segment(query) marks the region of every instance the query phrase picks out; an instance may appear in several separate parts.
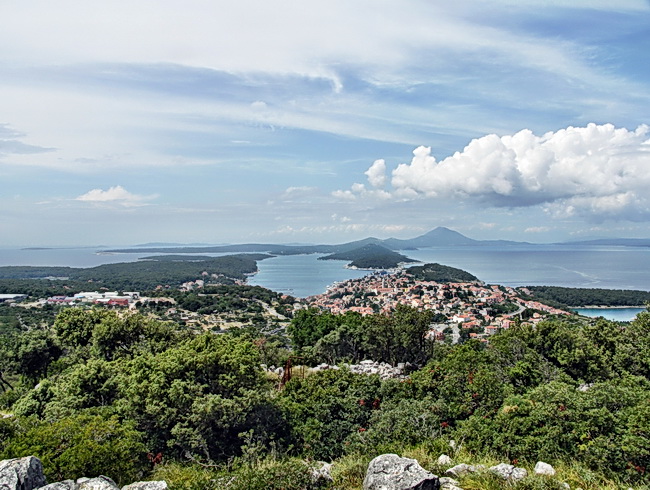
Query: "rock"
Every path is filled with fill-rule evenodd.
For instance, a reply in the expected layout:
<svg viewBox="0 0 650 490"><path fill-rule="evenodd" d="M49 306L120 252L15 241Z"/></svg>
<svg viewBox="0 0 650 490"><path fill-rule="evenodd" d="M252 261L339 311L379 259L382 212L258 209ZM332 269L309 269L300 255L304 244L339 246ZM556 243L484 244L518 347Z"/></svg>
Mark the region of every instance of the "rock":
<svg viewBox="0 0 650 490"><path fill-rule="evenodd" d="M383 454L373 459L369 464L363 484L363 490L437 490L441 487L437 476L423 469L416 460L408 458L402 458L395 454Z"/></svg>
<svg viewBox="0 0 650 490"><path fill-rule="evenodd" d="M458 481L452 478L448 477L440 477L439 480L441 487L440 485L441 490L462 490Z"/></svg>
<svg viewBox="0 0 650 490"><path fill-rule="evenodd" d="M549 464L548 464L544 462L540 461L536 463L534 470L535 474L539 475L543 475L554 476L556 473L555 469Z"/></svg>
<svg viewBox="0 0 650 490"><path fill-rule="evenodd" d="M30 490L42 487L47 484L43 471L42 462L37 458L29 455L28 457L18 458L0 461L0 489L5 490Z"/></svg>
<svg viewBox="0 0 650 490"><path fill-rule="evenodd" d="M311 474L313 483L329 483L333 482L333 478L331 475L331 470L333 465L330 463L320 461L315 463L311 468Z"/></svg>
<svg viewBox="0 0 650 490"><path fill-rule="evenodd" d="M445 454L441 454L437 460L437 465L442 466L452 465L452 461L451 457Z"/></svg>
<svg viewBox="0 0 650 490"><path fill-rule="evenodd" d="M99 477L93 478L81 478L77 480L77 490L120 490L116 483L108 477L101 475Z"/></svg>
<svg viewBox="0 0 650 490"><path fill-rule="evenodd" d="M479 472L485 470L485 467L482 465L470 465L462 463L446 470L445 474L454 476L461 477L470 473L474 473Z"/></svg>
<svg viewBox="0 0 650 490"><path fill-rule="evenodd" d="M52 483L38 489L40 490L77 490L78 487L74 480L64 480L64 481Z"/></svg>
<svg viewBox="0 0 650 490"><path fill-rule="evenodd" d="M523 468L517 468L511 465L504 463L488 468L490 469L488 470L506 480L518 481L527 477L527 471Z"/></svg>
<svg viewBox="0 0 650 490"><path fill-rule="evenodd" d="M166 481L146 481L144 482L136 482L122 487L122 490L167 490L168 488Z"/></svg>

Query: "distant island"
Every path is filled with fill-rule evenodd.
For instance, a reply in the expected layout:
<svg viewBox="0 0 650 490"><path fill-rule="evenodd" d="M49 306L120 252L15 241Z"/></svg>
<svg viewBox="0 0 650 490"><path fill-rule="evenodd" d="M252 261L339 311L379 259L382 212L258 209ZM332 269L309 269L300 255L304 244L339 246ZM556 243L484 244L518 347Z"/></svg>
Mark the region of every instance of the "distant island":
<svg viewBox="0 0 650 490"><path fill-rule="evenodd" d="M352 250L332 254L319 258L319 260L340 260L351 261L346 267L361 269L394 269L406 263L418 262L378 244L370 243Z"/></svg>
<svg viewBox="0 0 650 490"><path fill-rule="evenodd" d="M435 263L410 267L406 270L407 274L420 281L430 281L442 283L469 282L482 282L475 276L470 273L460 269Z"/></svg>

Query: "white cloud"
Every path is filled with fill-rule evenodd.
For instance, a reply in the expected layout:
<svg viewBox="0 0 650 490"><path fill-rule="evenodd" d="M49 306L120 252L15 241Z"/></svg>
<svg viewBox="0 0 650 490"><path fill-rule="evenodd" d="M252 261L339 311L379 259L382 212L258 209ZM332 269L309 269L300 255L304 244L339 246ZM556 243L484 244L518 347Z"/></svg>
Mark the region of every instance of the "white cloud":
<svg viewBox="0 0 650 490"><path fill-rule="evenodd" d="M386 169L385 160L381 159L377 159L373 164L364 174L367 175L369 183L374 187L383 187L386 183Z"/></svg>
<svg viewBox="0 0 650 490"><path fill-rule="evenodd" d="M121 186L117 185L109 188L108 190L97 189L93 189L73 200L85 202L107 204L118 204L126 207L139 206L143 205L147 201L158 197L154 195L148 196L138 195L129 192Z"/></svg>
<svg viewBox="0 0 650 490"><path fill-rule="evenodd" d="M392 173L392 197L420 197L474 200L494 207L522 207L534 205L545 205L548 211L558 216L584 215L595 219L620 218L635 220L650 218L650 202L646 196L650 183L650 143L648 126L643 125L632 131L609 124L602 125L590 124L586 127L570 127L538 137L528 130L501 137L491 134L471 141L463 150L438 162L427 147L419 147L413 152L414 157L409 164L400 164ZM372 176L375 164L365 173Z"/></svg>
<svg viewBox="0 0 650 490"><path fill-rule="evenodd" d="M545 226L538 226L534 227L529 227L524 230L525 233L544 233L550 231L550 228Z"/></svg>

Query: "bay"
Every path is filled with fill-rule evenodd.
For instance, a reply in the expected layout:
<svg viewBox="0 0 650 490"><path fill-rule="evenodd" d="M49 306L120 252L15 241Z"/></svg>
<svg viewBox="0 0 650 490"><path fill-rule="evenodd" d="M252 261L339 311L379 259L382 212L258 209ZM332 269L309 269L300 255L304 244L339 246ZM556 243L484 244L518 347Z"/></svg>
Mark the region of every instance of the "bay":
<svg viewBox="0 0 650 490"><path fill-rule="evenodd" d="M645 308L575 308L572 310L581 315L593 318L602 317L609 320L618 321L630 321L634 319L638 313L645 311Z"/></svg>
<svg viewBox="0 0 650 490"><path fill-rule="evenodd" d="M301 255L279 256L263 260L258 262L259 272L247 280L249 284L262 286L271 290L297 297L304 297L324 293L328 287L334 283L365 276L370 272L345 268L346 262L333 260L317 260L324 254L310 254L308 255Z"/></svg>

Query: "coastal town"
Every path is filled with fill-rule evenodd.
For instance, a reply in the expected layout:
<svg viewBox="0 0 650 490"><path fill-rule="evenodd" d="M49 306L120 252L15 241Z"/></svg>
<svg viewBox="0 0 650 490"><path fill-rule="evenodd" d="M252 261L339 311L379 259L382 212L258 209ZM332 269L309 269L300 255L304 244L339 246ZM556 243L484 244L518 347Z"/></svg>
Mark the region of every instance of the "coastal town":
<svg viewBox="0 0 650 490"><path fill-rule="evenodd" d="M444 339L444 330L450 327L454 329L471 330L469 337L485 340L499 330L510 328L517 319L536 324L551 315L571 315L567 311L525 298L529 293L525 288L516 289L498 285L486 285L479 281L467 282L440 282L415 280L405 269L393 273L379 272L360 278L338 283L330 287L326 293L306 298L306 305L323 309L335 314L340 314L350 311L366 315L379 313L390 314L399 305L405 305L421 310L429 310L435 313L436 322L432 325L431 336L437 340Z"/></svg>

